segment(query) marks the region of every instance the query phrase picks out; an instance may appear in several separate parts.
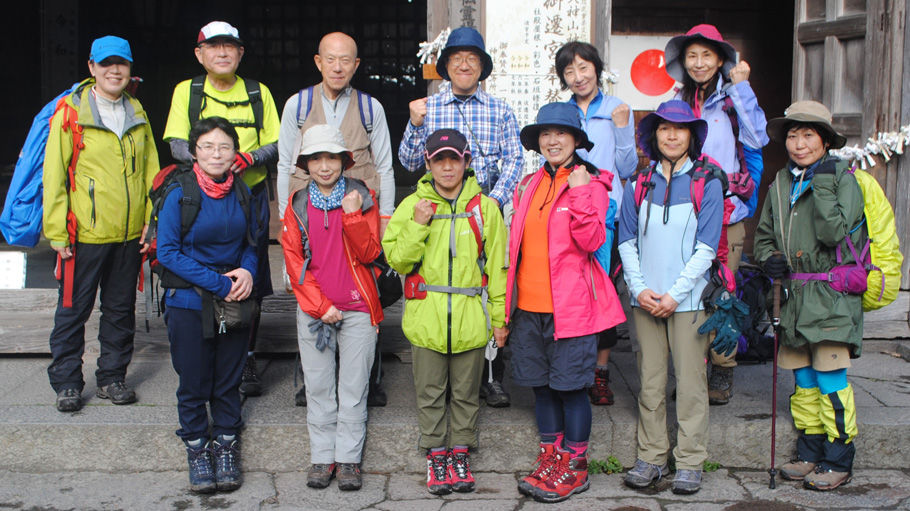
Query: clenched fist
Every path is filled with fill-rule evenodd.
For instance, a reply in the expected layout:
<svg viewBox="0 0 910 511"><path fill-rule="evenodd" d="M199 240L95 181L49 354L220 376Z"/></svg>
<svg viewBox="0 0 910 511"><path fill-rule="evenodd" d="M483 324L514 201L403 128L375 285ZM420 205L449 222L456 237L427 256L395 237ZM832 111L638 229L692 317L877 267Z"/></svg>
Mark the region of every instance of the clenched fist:
<svg viewBox="0 0 910 511"><path fill-rule="evenodd" d="M427 199L421 199L415 204L414 213L414 221L419 224L424 225L428 225L436 209L434 204Z"/></svg>
<svg viewBox="0 0 910 511"><path fill-rule="evenodd" d="M427 113L427 98L425 97L410 102L409 107L410 123L416 127L422 126L424 122L424 119Z"/></svg>

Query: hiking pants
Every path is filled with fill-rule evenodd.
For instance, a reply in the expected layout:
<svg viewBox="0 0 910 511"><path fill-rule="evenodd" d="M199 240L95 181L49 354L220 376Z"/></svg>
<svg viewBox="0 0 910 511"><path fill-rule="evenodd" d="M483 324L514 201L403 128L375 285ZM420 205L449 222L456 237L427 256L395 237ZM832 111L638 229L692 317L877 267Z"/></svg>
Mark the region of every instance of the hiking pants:
<svg viewBox="0 0 910 511"><path fill-rule="evenodd" d="M255 215L257 219L258 230L256 239L258 264L254 285L255 296L260 306L256 313L250 333L248 347L249 351L254 351L256 344L261 315L261 307L263 298L273 294L269 257L269 244L270 212L267 182L264 181L253 187L251 195L251 215Z"/></svg>
<svg viewBox="0 0 910 511"><path fill-rule="evenodd" d="M360 463L366 434L368 385L377 339L377 328L372 325L369 313L357 311L344 311L342 324L336 335L338 365L336 373L336 351L326 347L322 352L316 348L317 335L309 330L309 323L315 319L297 308L297 337L307 396L307 424L309 435L311 464Z"/></svg>
<svg viewBox="0 0 910 511"><path fill-rule="evenodd" d="M485 348L479 348L460 353L446 354L412 345L412 367L415 385L420 435L418 445L420 449L461 446L477 447L477 420L479 413L479 392L482 369L486 362L484 356ZM447 389L451 390L451 397L447 405L446 399ZM452 427L447 427L450 419Z"/></svg>
<svg viewBox="0 0 910 511"><path fill-rule="evenodd" d="M646 462L660 466L667 462L670 447L666 419L666 390L669 358L672 357L677 389L676 413L678 422L677 445L673 451L677 469L701 470L703 463L707 458L707 449L709 414L705 358L708 350L708 336L697 334L697 328L706 319L703 311L677 312L666 318L656 318L639 307L633 307L633 318L637 329L640 347L637 357L641 386L638 402L639 417L637 430L638 458Z"/></svg>
<svg viewBox="0 0 910 511"><path fill-rule="evenodd" d="M50 383L55 392L70 388L81 391L84 386L82 363L85 344L85 324L94 308L97 291L100 287L101 313L98 336L100 351L97 361L96 380L99 388L125 379L127 367L131 360L135 329L135 310L136 288L141 258L137 239L122 243L98 244L75 243L74 257L62 262L64 266L74 264L72 307L63 308L64 288L60 282L53 329L49 339L52 361L47 370Z"/></svg>
<svg viewBox="0 0 910 511"><path fill-rule="evenodd" d="M177 391L179 424L180 428L176 433L183 440L190 441L200 438L208 438L209 421L206 406L207 402L211 410L213 436L238 434L242 427L240 387L242 370L247 358L246 346L249 335L249 328L228 331L210 338L202 338L202 311L168 306L165 312L172 362L179 379Z"/></svg>
<svg viewBox="0 0 910 511"><path fill-rule="evenodd" d="M727 265L731 272L735 275L741 261L743 250L745 235L745 221L741 221L727 226L728 256L728 261ZM737 367L736 357L738 346L728 355L718 353L712 349L710 352L710 358L712 365L727 368Z"/></svg>

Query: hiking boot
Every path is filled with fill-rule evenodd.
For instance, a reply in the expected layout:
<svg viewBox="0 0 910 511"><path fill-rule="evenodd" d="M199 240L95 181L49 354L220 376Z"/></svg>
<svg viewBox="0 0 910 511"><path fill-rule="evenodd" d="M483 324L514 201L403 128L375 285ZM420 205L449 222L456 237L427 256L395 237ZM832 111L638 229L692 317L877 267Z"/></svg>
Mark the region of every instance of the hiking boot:
<svg viewBox="0 0 910 511"><path fill-rule="evenodd" d="M240 443L239 438L235 437L229 440L225 435L219 435L212 443L212 451L215 462L215 480L218 491L232 491L238 489L242 483L241 461L240 454Z"/></svg>
<svg viewBox="0 0 910 511"><path fill-rule="evenodd" d="M494 380L492 381L483 381L480 388L480 398L485 400L488 406L496 408L510 406L510 395L505 391L501 382Z"/></svg>
<svg viewBox="0 0 910 511"><path fill-rule="evenodd" d="M436 495L445 495L451 493L452 487L448 472L447 451L441 451L434 453L428 450L427 457L427 486L429 493Z"/></svg>
<svg viewBox="0 0 910 511"><path fill-rule="evenodd" d="M637 459L634 467L627 472L623 480L626 485L633 488L639 489L648 487L652 483L659 481L662 477L668 473L668 467L666 463L662 466L659 466L645 462L641 459Z"/></svg>
<svg viewBox="0 0 910 511"><path fill-rule="evenodd" d="M595 369L595 381L593 386L588 389L589 396L592 404L597 406L610 405L614 404L614 395L612 391L609 387L609 369Z"/></svg>
<svg viewBox="0 0 910 511"><path fill-rule="evenodd" d="M189 472L190 490L196 493L212 493L216 490L216 486L214 465L211 447L211 443L200 438L200 444L196 447L189 446L189 442L185 442Z"/></svg>
<svg viewBox="0 0 910 511"><path fill-rule="evenodd" d="M700 490L702 473L700 470L677 469L675 478L672 483L671 489L674 494L684 494L682 495L694 494Z"/></svg>
<svg viewBox="0 0 910 511"><path fill-rule="evenodd" d="M587 469L587 458L580 456L570 459L570 452L557 449L555 455L556 460L548 478L537 485L532 491L533 498L538 501L548 503L564 501L574 494L586 491L590 486Z"/></svg>
<svg viewBox="0 0 910 511"><path fill-rule="evenodd" d="M295 395L295 406L306 407L307 405L306 388L304 383Z"/></svg>
<svg viewBox="0 0 910 511"><path fill-rule="evenodd" d="M468 448L456 448L449 451L447 460L448 468L448 475L453 491L463 493L472 492L475 488L475 481L470 469L469 456Z"/></svg>
<svg viewBox="0 0 910 511"><path fill-rule="evenodd" d="M710 405L723 405L728 403L733 394L732 385L733 387L733 367L720 367L713 364L708 383L708 396Z"/></svg>
<svg viewBox="0 0 910 511"><path fill-rule="evenodd" d="M518 485L518 491L522 494L530 496L535 488L541 481L545 481L555 466L556 458L556 449L555 444L549 443L541 443L539 453L535 463L537 466L530 474L522 479Z"/></svg>
<svg viewBox="0 0 910 511"><path fill-rule="evenodd" d="M259 397L262 393L262 385L257 370L255 358L253 354L249 355L243 368L241 382L239 389L240 393L247 397Z"/></svg>
<svg viewBox="0 0 910 511"><path fill-rule="evenodd" d="M371 382L369 385L367 400L367 407L383 407L387 405L388 400L387 396L382 387L381 384Z"/></svg>
<svg viewBox="0 0 910 511"><path fill-rule="evenodd" d="M312 464L308 472L307 481L307 486L319 489L328 487L335 473L335 464Z"/></svg>
<svg viewBox="0 0 910 511"><path fill-rule="evenodd" d="M812 473L806 474L803 484L805 488L822 491L829 491L849 482L852 476L851 472L840 472L829 469L825 469L819 464Z"/></svg>
<svg viewBox="0 0 910 511"><path fill-rule="evenodd" d="M358 463L337 463L337 477L339 490L346 491L351 491L360 490L362 486L362 476L360 467Z"/></svg>
<svg viewBox="0 0 910 511"><path fill-rule="evenodd" d="M813 472L817 463L795 459L792 461L781 466L779 470L782 478L793 481L802 481L809 474Z"/></svg>
<svg viewBox="0 0 910 511"><path fill-rule="evenodd" d="M133 403L137 401L136 393L122 381L116 381L105 386L97 388L96 397L103 399L109 399L114 405L124 405Z"/></svg>
<svg viewBox="0 0 910 511"><path fill-rule="evenodd" d="M81 397L81 393L79 390L72 388L67 388L59 391L56 398L56 407L59 412L74 412L79 410L84 406Z"/></svg>

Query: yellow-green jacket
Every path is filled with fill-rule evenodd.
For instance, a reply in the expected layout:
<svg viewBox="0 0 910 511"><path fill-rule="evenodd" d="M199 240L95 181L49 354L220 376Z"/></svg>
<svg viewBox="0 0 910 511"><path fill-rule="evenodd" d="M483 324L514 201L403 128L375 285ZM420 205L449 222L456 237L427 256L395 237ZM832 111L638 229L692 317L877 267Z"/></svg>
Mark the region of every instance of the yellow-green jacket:
<svg viewBox="0 0 910 511"><path fill-rule="evenodd" d="M432 184L432 176L428 173L419 180L416 193L407 196L396 209L387 227L382 243L389 264L401 274L409 274L417 263L421 263L418 271L428 285L437 286L470 287L481 286L482 278L477 260L478 252L475 236L468 218L434 219L427 225L418 224L413 220L415 204L424 197L437 205L436 214L464 213L468 202L482 190L473 176L467 178L454 206L436 192ZM491 335L481 303L481 297L429 291L425 299L406 299L402 322L403 332L412 344L443 353L458 353L483 347ZM506 275L504 267L507 236L502 216L495 202L487 196L482 196L483 236L486 257L485 272L488 277L488 310L493 327L504 327ZM450 250L450 240L454 240L454 250Z"/></svg>
<svg viewBox="0 0 910 511"><path fill-rule="evenodd" d="M159 161L149 121L140 102L126 93L124 135L120 138L102 124L91 89L96 80L89 78L82 82L65 101L78 112L78 124L82 126L84 147L79 154L74 174L75 190L67 187L67 168L73 153L73 138L71 132L62 130L63 109L59 110L51 119L43 172L44 232L53 247L64 247L70 244L66 223L67 211L71 209L75 214L77 225L77 240L82 243L97 244L122 242L139 238L151 212L146 195L159 168Z"/></svg>

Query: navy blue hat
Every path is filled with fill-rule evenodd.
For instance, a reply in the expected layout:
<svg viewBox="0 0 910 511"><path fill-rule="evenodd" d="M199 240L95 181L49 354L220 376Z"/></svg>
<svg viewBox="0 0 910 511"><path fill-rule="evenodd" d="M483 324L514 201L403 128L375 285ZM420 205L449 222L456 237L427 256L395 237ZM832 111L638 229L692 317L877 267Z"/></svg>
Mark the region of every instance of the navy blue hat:
<svg viewBox="0 0 910 511"><path fill-rule="evenodd" d="M485 44L483 38L479 32L473 28L464 26L456 29L451 32L443 49L436 63L436 69L438 74L446 80L451 81L446 68L449 56L453 53L464 50L468 50L475 51L481 58L483 65L479 80L483 81L491 74L493 67L492 57L485 50Z"/></svg>
<svg viewBox="0 0 910 511"><path fill-rule="evenodd" d="M691 108L686 102L679 100L671 100L660 104L657 111L650 113L638 123L638 147L653 160L657 160L659 155L651 154L652 149L651 142L655 134L655 130L661 121L687 125L696 138L696 145L700 151L707 137L708 125L706 121L695 116Z"/></svg>
<svg viewBox="0 0 910 511"><path fill-rule="evenodd" d="M557 102L544 105L538 111L535 124L525 126L520 133L520 139L523 146L527 149L540 153L539 142L539 135L542 130L549 127L558 127L567 129L572 132L580 147L590 151L594 145L588 138L582 127L581 120L577 107L568 103Z"/></svg>

